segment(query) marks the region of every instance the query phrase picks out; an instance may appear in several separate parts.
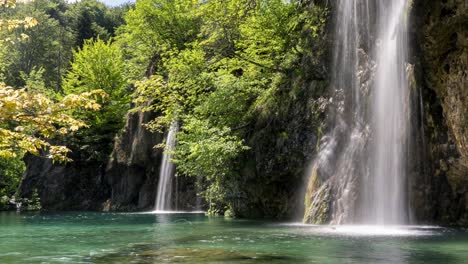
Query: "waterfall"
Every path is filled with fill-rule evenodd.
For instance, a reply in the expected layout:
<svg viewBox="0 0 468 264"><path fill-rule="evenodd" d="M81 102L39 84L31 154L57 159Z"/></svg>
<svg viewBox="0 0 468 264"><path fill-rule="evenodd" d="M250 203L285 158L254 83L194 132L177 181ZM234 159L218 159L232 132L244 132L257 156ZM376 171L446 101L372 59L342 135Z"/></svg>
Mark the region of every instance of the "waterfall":
<svg viewBox="0 0 468 264"><path fill-rule="evenodd" d="M406 18L410 3L405 0L338 0L335 4L333 57L330 88L332 93L328 115L328 133L320 140L320 150L311 168L308 191L311 208L306 208L306 221L323 222L324 213L327 209L328 222L335 224L364 223L369 224L403 224L407 221L405 156L408 137L409 89L405 72L408 54L406 31Z"/></svg>
<svg viewBox="0 0 468 264"><path fill-rule="evenodd" d="M158 211L168 211L172 210L171 204L172 190L172 178L174 174L175 170L175 165L170 161L174 155L171 152L175 149L176 139L176 134L178 130L178 124L174 121L171 125L168 132L167 137L159 174L159 179L157 191L155 210Z"/></svg>
<svg viewBox="0 0 468 264"><path fill-rule="evenodd" d="M406 179L405 162L405 149L408 133L409 93L408 82L406 76L406 63L408 59L406 27L407 0L401 0L385 1L381 0L377 11L380 19L378 26L378 42L375 48L375 54L377 66L372 101L372 121L374 134L370 160L371 174L374 178L373 185L368 191L372 192L367 203L369 213L367 217L371 222L381 224L398 224L405 223L408 216L405 208L406 204L405 183Z"/></svg>

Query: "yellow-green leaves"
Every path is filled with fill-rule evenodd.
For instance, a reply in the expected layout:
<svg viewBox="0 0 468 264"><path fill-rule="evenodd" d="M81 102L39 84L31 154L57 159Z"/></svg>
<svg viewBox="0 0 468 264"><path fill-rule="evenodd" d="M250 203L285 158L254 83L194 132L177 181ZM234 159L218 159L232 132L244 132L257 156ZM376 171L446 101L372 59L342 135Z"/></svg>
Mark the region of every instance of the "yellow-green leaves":
<svg viewBox="0 0 468 264"><path fill-rule="evenodd" d="M16 0L0 0L0 6L3 7L7 7L14 8L16 5Z"/></svg>
<svg viewBox="0 0 468 264"><path fill-rule="evenodd" d="M0 157L8 158L16 156L18 152L28 152L35 155L46 153L47 157L51 158L57 161L68 161L67 154L70 150L63 146L56 146L50 143L50 139L57 135L70 133L86 126L84 121L74 118L71 114L72 110L79 109L90 110L95 111L100 109L100 105L95 100L107 97L104 92L98 90L78 95L68 95L59 102L55 102L43 95L38 93L30 93L23 89L16 89L0 84L0 125Z"/></svg>
<svg viewBox="0 0 468 264"><path fill-rule="evenodd" d="M31 17L27 17L24 19L18 19L6 20L0 19L0 31L3 30L12 30L22 26L25 28L30 28L35 26L39 23L38 22L35 18Z"/></svg>
<svg viewBox="0 0 468 264"><path fill-rule="evenodd" d="M100 39L94 40L90 39L85 41L84 45L73 53L74 60L71 66L71 69L64 80L64 89L66 93L88 92L96 89L100 89L106 92L111 98L124 96L125 93L126 81L124 77L124 71L125 67L120 49L110 41L106 42Z"/></svg>
<svg viewBox="0 0 468 264"><path fill-rule="evenodd" d="M95 113L91 116L84 115L93 126L102 126L110 122L119 123L123 123L123 117L128 109L130 100L129 93L127 86L127 80L124 73L125 69L125 65L122 58L122 54L118 46L114 45L111 40L106 42L100 39L94 40L86 40L83 47L74 52L74 60L71 65L71 68L64 79L64 92L69 95L64 98L64 102L72 102L83 98L75 95L82 93L85 95L97 89L103 91L108 95L105 104L103 101L103 109L99 113ZM88 101L87 109L94 109L99 106Z"/></svg>

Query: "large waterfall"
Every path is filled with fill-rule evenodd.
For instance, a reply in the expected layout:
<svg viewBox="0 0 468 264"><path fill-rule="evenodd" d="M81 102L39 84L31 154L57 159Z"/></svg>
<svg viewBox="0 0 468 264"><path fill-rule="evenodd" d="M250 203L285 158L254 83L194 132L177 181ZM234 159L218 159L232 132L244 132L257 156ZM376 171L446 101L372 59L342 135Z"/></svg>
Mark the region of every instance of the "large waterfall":
<svg viewBox="0 0 468 264"><path fill-rule="evenodd" d="M368 208L368 213L364 218L373 223L384 224L392 224L405 223L407 219L405 185L406 177L405 162L405 149L409 125L407 116L409 112L408 106L409 98L408 82L406 76L407 49L406 26L406 16L409 0L398 0L388 1L380 0L378 7L377 43L374 50L377 66L372 98L372 113L373 137L370 164L370 174L373 178L372 184L366 192L372 192L365 201Z"/></svg>
<svg viewBox="0 0 468 264"><path fill-rule="evenodd" d="M169 211L173 209L171 206L172 189L172 179L174 172L175 167L171 160L174 155L170 152L174 150L176 142L176 135L178 130L178 126L177 122L173 122L171 125L167 135L165 149L162 160L160 169L156 200L155 211Z"/></svg>
<svg viewBox="0 0 468 264"><path fill-rule="evenodd" d="M334 41L331 80L332 99L330 101L328 132L321 140L319 153L313 164L310 175L308 193L311 202L306 209L306 222L329 222L333 224L405 224L408 218L407 206L405 158L408 132L409 100L409 90L405 71L408 54L406 31L409 0L338 0L334 5ZM323 220L326 214L329 220Z"/></svg>

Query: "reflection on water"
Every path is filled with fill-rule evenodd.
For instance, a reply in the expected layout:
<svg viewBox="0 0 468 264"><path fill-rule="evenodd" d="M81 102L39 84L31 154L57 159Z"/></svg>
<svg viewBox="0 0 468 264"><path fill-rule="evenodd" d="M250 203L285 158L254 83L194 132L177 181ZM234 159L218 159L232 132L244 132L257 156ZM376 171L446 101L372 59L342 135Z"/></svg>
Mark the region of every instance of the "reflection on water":
<svg viewBox="0 0 468 264"><path fill-rule="evenodd" d="M461 263L468 258L468 231L443 228L410 226L385 228L373 226L320 226L296 224L286 224L207 217L203 214L79 213L32 214L0 213L0 263L270 263L274 264L281 263Z"/></svg>

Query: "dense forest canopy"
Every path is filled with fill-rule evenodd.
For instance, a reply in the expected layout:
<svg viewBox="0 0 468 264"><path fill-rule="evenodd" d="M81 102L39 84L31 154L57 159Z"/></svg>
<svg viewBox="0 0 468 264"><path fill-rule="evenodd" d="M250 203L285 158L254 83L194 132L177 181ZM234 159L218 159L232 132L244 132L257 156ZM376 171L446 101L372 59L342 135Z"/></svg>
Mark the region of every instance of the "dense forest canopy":
<svg viewBox="0 0 468 264"><path fill-rule="evenodd" d="M129 111L153 111L159 115L144 126L151 131L164 131L173 121L181 124L174 159L180 176L200 177L200 194L210 202L214 213L232 209L232 203L242 197L243 178L236 164L250 147L246 141L258 117L270 115L278 110L276 94L290 90L287 79L298 70L297 65L305 54L309 54L312 62L318 64L323 53L321 37L328 11L318 6L304 7L301 1L264 0L208 1L203 2L188 0L140 0L135 4L109 8L96 0L87 0L71 3L60 0L17 3L15 8L3 7L2 17L9 20L33 18L37 25L1 30L2 38L0 67L1 79L6 85L28 94L36 94L52 105L74 94L93 94L97 89L106 96L93 98L101 105L98 112L78 110L67 111L72 117L86 122L72 127L87 127L76 131L72 129L52 140L60 145L67 146L73 151L66 159L88 159L105 161L112 149L113 139L123 127L125 114L130 108L131 96L134 108ZM23 168L21 157L26 152L37 155L47 151L47 141L36 150L22 149L15 158L4 156L2 160L2 195L12 196ZM316 39L315 49L310 49L310 43L304 43L303 34L310 34L309 39ZM46 134L29 131L41 140ZM7 129L16 126L18 121L5 125Z"/></svg>

